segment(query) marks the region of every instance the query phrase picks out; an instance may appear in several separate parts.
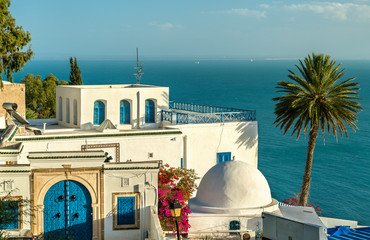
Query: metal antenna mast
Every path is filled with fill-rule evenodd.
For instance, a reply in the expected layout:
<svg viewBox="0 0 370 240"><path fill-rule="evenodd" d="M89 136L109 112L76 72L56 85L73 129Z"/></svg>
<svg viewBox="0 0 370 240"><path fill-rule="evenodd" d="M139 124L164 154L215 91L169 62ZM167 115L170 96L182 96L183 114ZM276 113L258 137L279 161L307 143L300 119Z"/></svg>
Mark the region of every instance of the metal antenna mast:
<svg viewBox="0 0 370 240"><path fill-rule="evenodd" d="M141 76L145 73L142 73L142 71L143 67L139 65L143 63L139 62L138 53L138 48L136 48L137 58L137 67L135 67L133 68L137 70L137 73L133 74L134 75L135 75L137 80L137 84L141 84L140 83Z"/></svg>

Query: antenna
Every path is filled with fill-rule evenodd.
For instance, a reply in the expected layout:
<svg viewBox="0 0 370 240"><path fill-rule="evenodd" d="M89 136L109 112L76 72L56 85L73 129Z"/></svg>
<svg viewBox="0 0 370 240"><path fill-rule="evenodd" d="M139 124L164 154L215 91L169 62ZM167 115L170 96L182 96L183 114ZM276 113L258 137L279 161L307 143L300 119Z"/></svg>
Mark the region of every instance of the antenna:
<svg viewBox="0 0 370 240"><path fill-rule="evenodd" d="M137 70L137 73L133 74L134 75L135 75L137 80L137 84L141 84L140 83L141 76L145 73L142 73L142 71L143 67L138 65L142 64L143 63L139 62L138 53L138 48L136 48L137 58L137 67L135 67L133 68Z"/></svg>

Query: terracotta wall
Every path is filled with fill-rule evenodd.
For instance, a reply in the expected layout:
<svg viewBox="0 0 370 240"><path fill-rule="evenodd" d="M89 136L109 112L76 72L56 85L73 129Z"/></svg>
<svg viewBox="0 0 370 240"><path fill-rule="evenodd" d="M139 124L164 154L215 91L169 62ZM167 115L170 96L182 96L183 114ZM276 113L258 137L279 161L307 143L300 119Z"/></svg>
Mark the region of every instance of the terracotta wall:
<svg viewBox="0 0 370 240"><path fill-rule="evenodd" d="M23 84L11 84L4 81L3 80L4 85L4 89L0 89L0 114L3 113L5 117L6 113L5 109L3 109L2 104L5 102L16 103L18 106L17 110L21 115L25 117L26 106L25 105L25 85Z"/></svg>

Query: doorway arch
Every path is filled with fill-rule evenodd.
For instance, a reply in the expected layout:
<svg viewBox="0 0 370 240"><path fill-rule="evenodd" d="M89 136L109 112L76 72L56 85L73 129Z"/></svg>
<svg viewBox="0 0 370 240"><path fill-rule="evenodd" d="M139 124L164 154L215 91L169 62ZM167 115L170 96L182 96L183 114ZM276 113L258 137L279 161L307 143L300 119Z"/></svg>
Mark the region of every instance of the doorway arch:
<svg viewBox="0 0 370 240"><path fill-rule="evenodd" d="M49 188L45 195L43 203L44 203L44 240L53 239L71 239L92 240L92 200L89 190L82 184L73 180L63 180L56 183Z"/></svg>

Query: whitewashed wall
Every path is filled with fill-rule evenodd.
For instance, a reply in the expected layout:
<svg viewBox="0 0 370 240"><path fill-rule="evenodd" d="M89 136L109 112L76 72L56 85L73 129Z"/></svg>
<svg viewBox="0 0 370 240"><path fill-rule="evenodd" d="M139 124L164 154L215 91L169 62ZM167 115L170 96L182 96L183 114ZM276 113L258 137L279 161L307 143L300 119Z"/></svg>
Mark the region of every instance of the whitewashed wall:
<svg viewBox="0 0 370 240"><path fill-rule="evenodd" d="M151 223L150 222L150 206L157 206L158 169L148 169L126 170L120 170L106 170L104 173L104 217L105 239L110 240L128 239L129 240L144 239L146 235L150 232ZM136 192L140 194L140 229L113 230L113 208L112 210L113 202L113 198L112 197L113 193L130 193L132 192ZM105 168L118 168L122 166L129 167L145 167L158 165L158 163L125 163L123 164L106 164ZM122 186L122 178L129 178L129 186Z"/></svg>
<svg viewBox="0 0 370 240"><path fill-rule="evenodd" d="M30 200L30 167L27 165L4 165L0 167L0 171L7 171L5 172L0 172L0 196L4 196L10 194L11 192L11 196L21 196L23 200ZM30 209L29 209L24 209L23 208L24 212L28 212L28 214L23 214L23 229L31 229L30 225L31 221ZM8 182L11 181L10 185L3 182ZM21 172L14 172L19 171Z"/></svg>
<svg viewBox="0 0 370 240"><path fill-rule="evenodd" d="M262 229L262 218L259 216L254 216L230 215L224 214L220 215L212 214L190 214L189 218L189 222L192 227L189 230L189 237L197 237L201 239L206 237L210 238L211 237L220 238L225 237L225 238L230 236L230 232L239 232L241 236L245 233L247 233L252 237L254 237L259 228ZM233 220L240 221L240 231L229 231L230 221L235 221Z"/></svg>
<svg viewBox="0 0 370 240"><path fill-rule="evenodd" d="M164 162L176 167L180 166L181 154L181 133L176 134L141 135L130 136L81 138L77 138L34 140L23 141L24 148L18 159L18 163L29 163L27 156L29 152L60 151L81 151L81 145L120 143L120 158L121 162L126 162L127 160L134 161L157 160L162 160ZM116 148L100 148L103 150L116 161ZM60 135L59 133L58 137L71 135L66 134ZM44 136L34 136L31 138L40 138ZM20 137L15 137L20 141L23 139ZM166 131L158 131L161 133L166 133ZM143 131L139 131L134 133L139 133ZM152 152L152 156L148 154ZM90 149L93 150L100 150L98 149Z"/></svg>
<svg viewBox="0 0 370 240"><path fill-rule="evenodd" d="M183 145L185 145L183 155L186 163L186 167L192 169L196 169L196 172L200 178L213 166L217 164L217 153L222 152L231 152L231 156L237 160L249 163L257 168L258 162L258 126L256 121L251 122L232 122L224 123L202 124L192 124L178 125L179 129L183 132Z"/></svg>
<svg viewBox="0 0 370 240"><path fill-rule="evenodd" d="M56 87L56 110L57 114L56 118L61 126L82 128L93 124L94 102L98 100L102 101L105 105L105 118L110 120L116 125L118 129L145 128L158 128L160 124L160 111L163 109L168 109L169 99L169 87L162 87L143 85L93 85L71 86L62 85ZM130 108L131 112L131 124L120 124L120 100L128 100L131 104ZM150 99L155 102L156 119L155 123L145 123L145 100ZM73 100L77 98L78 112L78 125L73 125ZM70 99L70 123L67 123L66 118L66 98ZM62 121L60 121L59 99L61 96L63 100L63 114Z"/></svg>

